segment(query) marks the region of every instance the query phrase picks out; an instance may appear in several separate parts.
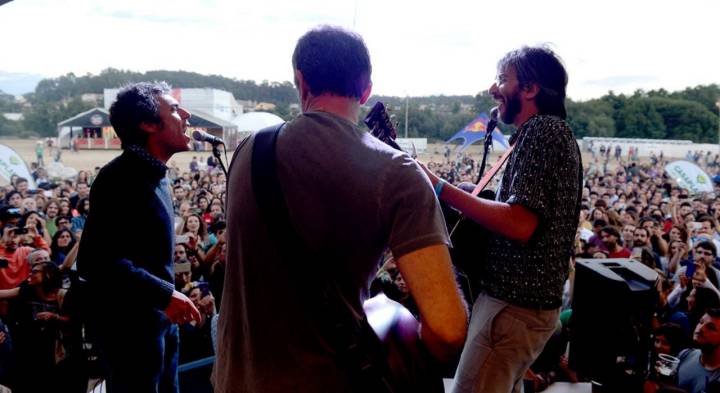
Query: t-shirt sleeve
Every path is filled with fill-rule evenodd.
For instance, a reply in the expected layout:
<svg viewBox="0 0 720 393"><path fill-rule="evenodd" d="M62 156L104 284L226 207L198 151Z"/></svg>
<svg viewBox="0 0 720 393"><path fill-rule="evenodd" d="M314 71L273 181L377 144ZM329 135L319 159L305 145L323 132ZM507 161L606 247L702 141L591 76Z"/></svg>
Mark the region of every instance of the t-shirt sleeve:
<svg viewBox="0 0 720 393"><path fill-rule="evenodd" d="M394 157L391 167L384 173L382 180L379 205L381 212L382 219L387 225L389 233L389 246L395 258L429 246L441 244L450 245L449 237L441 210L430 181L417 163L405 154L400 154Z"/></svg>

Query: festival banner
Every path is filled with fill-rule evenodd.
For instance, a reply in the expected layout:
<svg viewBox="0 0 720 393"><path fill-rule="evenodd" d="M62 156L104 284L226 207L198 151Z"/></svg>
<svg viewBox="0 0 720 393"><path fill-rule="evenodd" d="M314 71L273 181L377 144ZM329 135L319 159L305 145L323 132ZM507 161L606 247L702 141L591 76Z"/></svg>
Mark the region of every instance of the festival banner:
<svg viewBox="0 0 720 393"><path fill-rule="evenodd" d="M31 175L28 167L24 160L11 148L5 145L0 144L0 176L6 180L9 184L12 175L16 175L24 178L28 180L30 190L36 188L35 182Z"/></svg>
<svg viewBox="0 0 720 393"><path fill-rule="evenodd" d="M688 189L692 195L704 192L714 192L712 181L709 175L696 165L687 161L673 161L665 166L665 172L678 183L680 187Z"/></svg>

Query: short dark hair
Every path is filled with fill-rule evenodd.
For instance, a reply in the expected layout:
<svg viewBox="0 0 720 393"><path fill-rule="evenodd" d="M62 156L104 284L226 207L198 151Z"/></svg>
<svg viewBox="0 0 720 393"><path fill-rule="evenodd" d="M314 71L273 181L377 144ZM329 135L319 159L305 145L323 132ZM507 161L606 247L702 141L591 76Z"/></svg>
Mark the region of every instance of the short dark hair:
<svg viewBox="0 0 720 393"><path fill-rule="evenodd" d="M140 127L141 123L159 124L161 120L159 112L160 103L157 97L161 95L170 93L170 86L164 82L141 82L126 86L119 91L116 101L110 106L110 121L116 133L121 140L123 149L131 145L145 146L148 135Z"/></svg>
<svg viewBox="0 0 720 393"><path fill-rule="evenodd" d="M714 218L712 216L705 214L702 215L696 219L696 222L701 222L699 223L706 222L710 222L712 227L714 227L716 226L716 222Z"/></svg>
<svg viewBox="0 0 720 393"><path fill-rule="evenodd" d="M297 42L292 58L293 69L300 71L312 94L316 96L327 93L339 96L359 99L370 83L372 70L370 60L369 53L361 36L357 34L335 26L319 26L304 34Z"/></svg>
<svg viewBox="0 0 720 393"><path fill-rule="evenodd" d="M649 238L651 235L649 231L645 228L641 226L637 226L633 232L633 234L638 231L643 231L645 232L647 237Z"/></svg>
<svg viewBox="0 0 720 393"><path fill-rule="evenodd" d="M549 48L545 46L533 47L524 46L505 55L498 63L498 70L503 70L511 67L516 73L520 88L526 88L533 84L537 85L539 89L535 102L541 114L554 115L564 119L568 117L565 106L566 91L568 76L560 58Z"/></svg>
<svg viewBox="0 0 720 393"><path fill-rule="evenodd" d="M609 235L614 236L619 239L621 238L619 231L614 227L609 225L602 228L601 231L606 233Z"/></svg>
<svg viewBox="0 0 720 393"><path fill-rule="evenodd" d="M606 221L602 219L597 219L593 221L593 227L599 227L597 226L604 227L608 225Z"/></svg>
<svg viewBox="0 0 720 393"><path fill-rule="evenodd" d="M646 216L642 218L641 218L639 223L641 227L646 222L652 222L653 224L653 226L658 225L658 221L654 218L651 216Z"/></svg>
<svg viewBox="0 0 720 393"><path fill-rule="evenodd" d="M702 248L706 250L708 250L712 252L713 256L717 257L717 249L713 242L708 240L704 240L699 242L692 248Z"/></svg>
<svg viewBox="0 0 720 393"><path fill-rule="evenodd" d="M706 310L706 314L707 314L711 317L716 318L720 318L720 308L709 308Z"/></svg>
<svg viewBox="0 0 720 393"><path fill-rule="evenodd" d="M71 217L69 216L61 215L57 215L55 219L56 226L60 224L58 223L62 220L66 220L69 223L71 223Z"/></svg>

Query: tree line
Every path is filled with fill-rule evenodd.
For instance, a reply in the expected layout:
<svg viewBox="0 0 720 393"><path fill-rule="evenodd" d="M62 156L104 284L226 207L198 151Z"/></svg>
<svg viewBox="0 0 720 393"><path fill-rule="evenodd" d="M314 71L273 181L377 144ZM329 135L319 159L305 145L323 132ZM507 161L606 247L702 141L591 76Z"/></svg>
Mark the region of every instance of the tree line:
<svg viewBox="0 0 720 393"><path fill-rule="evenodd" d="M293 116L290 106L298 101L292 82L260 82L239 80L218 75L204 75L192 72L159 70L142 73L109 68L96 75L77 76L71 73L59 77L41 80L33 93L25 94L26 104L20 105L11 96L0 92L0 113L21 112L24 118L22 122L9 121L0 115L0 135L39 136L55 136L57 123L93 107L93 103L84 102L79 98L86 93L101 94L105 88L120 87L129 83L151 80L165 81L173 86L188 88L215 88L231 92L236 99L272 103L278 106L273 112L287 120ZM718 114L716 104L720 98L720 88L716 83L673 92L662 89L647 91L638 90L631 95L609 93L600 98L584 101L567 100L568 122L578 138L586 136L665 139L685 139L701 143L718 142ZM448 139L483 111L487 112L496 103L485 91L473 96L438 96L416 97L373 96L364 110L368 110L376 101L383 101L390 110L397 125L399 135L404 136L406 106L408 114L408 137L424 137L434 141L443 141ZM500 124L501 131L511 133L514 127Z"/></svg>

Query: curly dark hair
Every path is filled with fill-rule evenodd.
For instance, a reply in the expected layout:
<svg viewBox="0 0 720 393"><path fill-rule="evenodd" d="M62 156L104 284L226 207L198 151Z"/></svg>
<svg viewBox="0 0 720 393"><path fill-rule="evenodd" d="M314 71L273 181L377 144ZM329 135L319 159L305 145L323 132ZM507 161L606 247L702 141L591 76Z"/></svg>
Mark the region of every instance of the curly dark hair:
<svg viewBox="0 0 720 393"><path fill-rule="evenodd" d="M565 106L566 88L568 81L568 76L561 59L549 48L544 46L536 47L524 47L507 53L498 63L497 70L504 70L510 67L516 72L518 81L521 88L528 87L533 84L537 84L539 91L535 99L540 114L553 115L565 119L567 115Z"/></svg>
<svg viewBox="0 0 720 393"><path fill-rule="evenodd" d="M159 111L160 104L157 98L162 95L170 93L170 86L164 82L141 82L126 86L118 93L116 101L110 106L110 121L124 148L130 145L146 146L147 134L139 127L143 123L157 124L161 122Z"/></svg>

